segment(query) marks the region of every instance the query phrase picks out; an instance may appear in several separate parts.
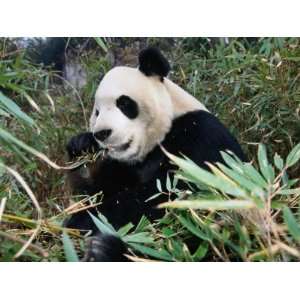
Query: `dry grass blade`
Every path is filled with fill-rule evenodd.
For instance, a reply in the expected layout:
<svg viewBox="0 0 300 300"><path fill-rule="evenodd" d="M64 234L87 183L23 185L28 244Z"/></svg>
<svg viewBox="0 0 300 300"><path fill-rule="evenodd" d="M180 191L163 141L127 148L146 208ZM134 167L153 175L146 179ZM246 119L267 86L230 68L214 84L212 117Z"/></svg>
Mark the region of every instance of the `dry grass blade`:
<svg viewBox="0 0 300 300"><path fill-rule="evenodd" d="M51 106L52 112L55 113L55 104L52 98L48 92L44 92L45 97L47 98Z"/></svg>
<svg viewBox="0 0 300 300"><path fill-rule="evenodd" d="M26 192L32 201L37 211L37 216L38 216L36 224L36 227L34 231L30 237L17 253L14 258L17 258L23 254L24 252L29 246L37 235L40 229L42 221L42 210L37 199L36 198L34 194L28 185L19 173L11 168L5 165L0 163L1 166L19 182Z"/></svg>
<svg viewBox="0 0 300 300"><path fill-rule="evenodd" d="M33 98L26 93L23 93L24 96L32 107L38 112L41 113L41 109L40 108L37 104L33 99Z"/></svg>
<svg viewBox="0 0 300 300"><path fill-rule="evenodd" d="M1 200L0 207L0 224L1 222L3 213L4 213L5 206L7 199L7 197L3 197Z"/></svg>
<svg viewBox="0 0 300 300"><path fill-rule="evenodd" d="M156 260L154 260L142 258L135 256L133 256L128 254L123 255L128 258L130 261L135 262L159 262Z"/></svg>
<svg viewBox="0 0 300 300"><path fill-rule="evenodd" d="M273 244L270 246L260 251L254 253L248 256L248 260L251 261L255 260L261 257L268 257L273 256L279 252L282 251L284 251L288 253L293 256L297 257L299 260L300 256L300 252L296 249L289 246L279 241L275 241L275 244Z"/></svg>

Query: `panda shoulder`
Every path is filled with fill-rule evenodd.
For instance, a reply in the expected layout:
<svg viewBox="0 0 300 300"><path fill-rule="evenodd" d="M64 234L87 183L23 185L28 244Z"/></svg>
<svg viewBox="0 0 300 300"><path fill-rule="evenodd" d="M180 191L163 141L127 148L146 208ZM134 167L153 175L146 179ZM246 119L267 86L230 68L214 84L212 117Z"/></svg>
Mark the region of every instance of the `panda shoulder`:
<svg viewBox="0 0 300 300"><path fill-rule="evenodd" d="M171 129L165 139L176 140L185 140L188 138L194 137L202 138L205 133L205 135L213 130L214 134L222 133L225 127L214 115L207 111L203 110L197 110L188 112L175 118L172 123Z"/></svg>
<svg viewBox="0 0 300 300"><path fill-rule="evenodd" d="M239 148L238 143L228 130L219 120L219 119L209 112L202 110L196 110L184 114L174 119L170 131L166 136L163 145L166 149L168 149L175 154L183 154L193 159L194 155L198 156L201 153L219 153L220 150L230 149L234 152L239 152ZM238 151L233 151L237 148Z"/></svg>

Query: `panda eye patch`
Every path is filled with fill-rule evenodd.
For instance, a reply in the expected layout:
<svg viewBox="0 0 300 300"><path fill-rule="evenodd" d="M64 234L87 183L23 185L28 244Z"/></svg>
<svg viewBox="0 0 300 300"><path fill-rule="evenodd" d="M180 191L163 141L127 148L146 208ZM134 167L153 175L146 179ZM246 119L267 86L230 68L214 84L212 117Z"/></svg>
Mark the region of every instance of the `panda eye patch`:
<svg viewBox="0 0 300 300"><path fill-rule="evenodd" d="M95 111L95 116L97 117L99 114L99 110L97 108Z"/></svg>
<svg viewBox="0 0 300 300"><path fill-rule="evenodd" d="M129 97L124 95L123 95L119 97L116 102L116 106L122 111L122 113L130 119L135 119L138 115L139 111L138 110L138 106L136 102L137 101L135 101Z"/></svg>

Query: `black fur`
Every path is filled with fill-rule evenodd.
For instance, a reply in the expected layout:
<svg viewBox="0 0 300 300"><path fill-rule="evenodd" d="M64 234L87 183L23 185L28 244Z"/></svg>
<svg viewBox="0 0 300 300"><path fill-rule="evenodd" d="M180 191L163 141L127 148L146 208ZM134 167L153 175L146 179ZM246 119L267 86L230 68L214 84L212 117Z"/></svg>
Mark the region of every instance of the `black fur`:
<svg viewBox="0 0 300 300"><path fill-rule="evenodd" d="M83 261L92 262L98 261L107 262L125 262L129 260L123 255L127 252L127 247L123 241L117 237L113 235L103 234L99 234L88 239L87 248Z"/></svg>
<svg viewBox="0 0 300 300"><path fill-rule="evenodd" d="M67 151L70 158L71 159L78 157L84 154L85 153L90 153L97 152L98 149L99 151L99 146L91 132L87 133L80 134L72 138L69 142L67 146Z"/></svg>
<svg viewBox="0 0 300 300"><path fill-rule="evenodd" d="M96 139L103 142L104 141L111 135L112 131L111 129L102 129L104 130L99 130L101 131L96 132L93 134Z"/></svg>
<svg viewBox="0 0 300 300"><path fill-rule="evenodd" d="M92 195L99 191L103 191L104 195L99 210L116 229L130 222L136 225L144 214L148 219L153 220L163 216L164 211L156 208L157 204L166 201L166 197L162 195L150 201L144 201L157 192L156 179L165 182L168 172L172 180L176 167L171 164L158 145L148 155L143 162L132 165L105 158L94 171L88 183L84 185L84 192ZM163 147L168 151L176 155L184 154L204 169L208 169L206 162L224 162L219 151L229 150L236 154L241 160L245 160L245 156L236 140L215 116L205 111L194 111L181 116L174 120L172 127L162 143ZM81 229L92 230L94 234L99 234L89 215L85 211L72 216L67 225L69 227ZM93 249L92 245L86 252L91 253L98 252L97 256L93 255L98 261L115 260L122 260L124 255L114 256L118 252L113 252L110 245L103 245L106 239L102 238L101 243L94 243L104 249ZM90 132L71 139L72 148L76 148L70 153L79 152L80 145L84 145L84 149L93 149L92 144L89 148L82 142L83 136L87 136L86 141L93 143L90 139ZM179 188L185 187L182 182ZM78 187L78 183L72 183Z"/></svg>
<svg viewBox="0 0 300 300"><path fill-rule="evenodd" d="M116 102L116 106L122 111L122 113L130 119L134 119L138 116L139 112L138 103L137 105L136 101L125 95L123 95L119 97Z"/></svg>
<svg viewBox="0 0 300 300"><path fill-rule="evenodd" d="M139 55L139 70L145 74L147 76L157 75L161 77L161 78L166 77L170 70L170 66L169 63L165 57L163 56L159 50L153 47L149 47L141 51Z"/></svg>

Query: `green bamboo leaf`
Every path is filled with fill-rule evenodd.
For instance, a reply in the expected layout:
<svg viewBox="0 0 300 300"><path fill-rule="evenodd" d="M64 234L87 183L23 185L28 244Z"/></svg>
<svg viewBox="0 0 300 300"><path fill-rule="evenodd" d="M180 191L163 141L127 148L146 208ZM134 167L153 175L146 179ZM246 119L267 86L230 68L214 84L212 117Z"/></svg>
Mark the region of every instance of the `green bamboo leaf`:
<svg viewBox="0 0 300 300"><path fill-rule="evenodd" d="M4 139L8 144L14 144L32 154L36 156L44 161L48 164L55 169L60 169L62 168L50 160L47 156L31 147L26 144L22 141L18 139L12 135L7 131L0 127L0 138Z"/></svg>
<svg viewBox="0 0 300 300"><path fill-rule="evenodd" d="M39 107L35 101L32 98L26 91L26 88L28 91L28 87L24 86L21 86L21 87L18 85L10 83L7 83L6 86L7 87L12 90L21 95L25 98L34 109L40 113L41 111Z"/></svg>
<svg viewBox="0 0 300 300"><path fill-rule="evenodd" d="M208 251L209 245L207 242L204 242L200 244L198 248L192 256L194 261L201 261L206 255Z"/></svg>
<svg viewBox="0 0 300 300"><path fill-rule="evenodd" d="M274 179L274 174L275 174L273 169L269 164L267 157L267 154L265 145L261 144L259 144L258 151L258 159L259 165L261 172L265 178L268 182L272 182Z"/></svg>
<svg viewBox="0 0 300 300"><path fill-rule="evenodd" d="M211 238L197 226L190 220L184 217L180 215L179 214L178 219L182 225L186 228L193 234L203 240L207 241L211 241Z"/></svg>
<svg viewBox="0 0 300 300"><path fill-rule="evenodd" d="M96 42L104 51L104 52L108 52L108 49L103 39L103 38L98 37L94 37L94 38Z"/></svg>
<svg viewBox="0 0 300 300"><path fill-rule="evenodd" d="M162 227L162 232L165 237L171 237L172 235L176 235L176 231L175 233L171 228L167 227L163 228Z"/></svg>
<svg viewBox="0 0 300 300"><path fill-rule="evenodd" d="M146 202L150 201L154 199L155 199L161 195L161 193L156 193L158 194L155 194L144 201Z"/></svg>
<svg viewBox="0 0 300 300"><path fill-rule="evenodd" d="M258 189L258 188L261 190L257 185L243 176L236 172L228 168L220 163L217 163L218 167L227 175L235 181L240 185L250 191L254 191Z"/></svg>
<svg viewBox="0 0 300 300"><path fill-rule="evenodd" d="M167 191L171 191L172 187L171 186L171 181L169 175L169 173L167 173L166 186Z"/></svg>
<svg viewBox="0 0 300 300"><path fill-rule="evenodd" d="M139 232L144 230L145 227L149 225L149 223L150 223L148 219L143 215L140 220L138 224L135 229L135 233Z"/></svg>
<svg viewBox="0 0 300 300"><path fill-rule="evenodd" d="M286 205L283 209L283 214L284 220L287 226L290 233L296 241L300 242L300 226L296 219L289 208Z"/></svg>
<svg viewBox="0 0 300 300"><path fill-rule="evenodd" d="M263 188L266 188L268 184L265 180L255 168L249 163L245 163L243 166L243 169L245 173L249 178L250 179L258 185Z"/></svg>
<svg viewBox="0 0 300 300"><path fill-rule="evenodd" d="M2 104L6 109L6 111L13 115L17 118L25 122L31 126L34 126L35 124L34 120L31 118L25 113L24 113L16 103L7 97L0 91L0 104Z"/></svg>
<svg viewBox="0 0 300 300"><path fill-rule="evenodd" d="M287 184L287 188L288 186L289 188L293 186L298 182L299 182L300 178L295 178L297 179L289 179Z"/></svg>
<svg viewBox="0 0 300 300"><path fill-rule="evenodd" d="M233 154L231 154L221 151L221 155L224 160L229 167L234 170L241 174L244 174L243 168L243 164L244 163L236 161L237 157L232 157Z"/></svg>
<svg viewBox="0 0 300 300"><path fill-rule="evenodd" d="M286 161L286 165L289 167L290 167L297 163L300 158L300 143L296 145L291 151L287 157Z"/></svg>
<svg viewBox="0 0 300 300"><path fill-rule="evenodd" d="M126 225L122 227L117 231L120 236L122 237L126 235L134 226L132 223L130 223L126 224Z"/></svg>
<svg viewBox="0 0 300 300"><path fill-rule="evenodd" d="M283 169L284 165L283 159L276 153L275 152L274 159L274 164L277 168L277 169L281 171Z"/></svg>
<svg viewBox="0 0 300 300"><path fill-rule="evenodd" d="M118 236L118 234L108 222L104 221L107 219L100 219L100 217L102 217L103 216L99 214L99 218L97 218L94 215L88 211L88 213L97 227L101 233L106 233L106 234Z"/></svg>
<svg viewBox="0 0 300 300"><path fill-rule="evenodd" d="M128 235L123 237L123 241L127 243L144 243L149 244L154 242L153 238L149 236L149 234L145 232L139 232L141 233L136 233Z"/></svg>
<svg viewBox="0 0 300 300"><path fill-rule="evenodd" d="M152 257L166 261L173 261L173 259L171 255L165 250L164 249L158 250L157 250L147 247L146 246L134 243L129 243L130 246L134 249L138 251L143 254L145 254Z"/></svg>
<svg viewBox="0 0 300 300"><path fill-rule="evenodd" d="M167 156L179 166L187 175L187 177L192 179L195 184L203 183L207 185L220 190L225 193L238 197L247 197L247 193L237 185L232 183L225 179L219 176L217 176L201 168L196 164L187 158L183 159L175 156L169 153L164 150Z"/></svg>
<svg viewBox="0 0 300 300"><path fill-rule="evenodd" d="M161 193L162 191L161 183L159 179L156 179L156 185L159 192Z"/></svg>
<svg viewBox="0 0 300 300"><path fill-rule="evenodd" d="M76 251L72 242L70 238L64 229L62 239L64 251L66 258L67 261L70 262L78 262L79 260L78 256L77 255Z"/></svg>

